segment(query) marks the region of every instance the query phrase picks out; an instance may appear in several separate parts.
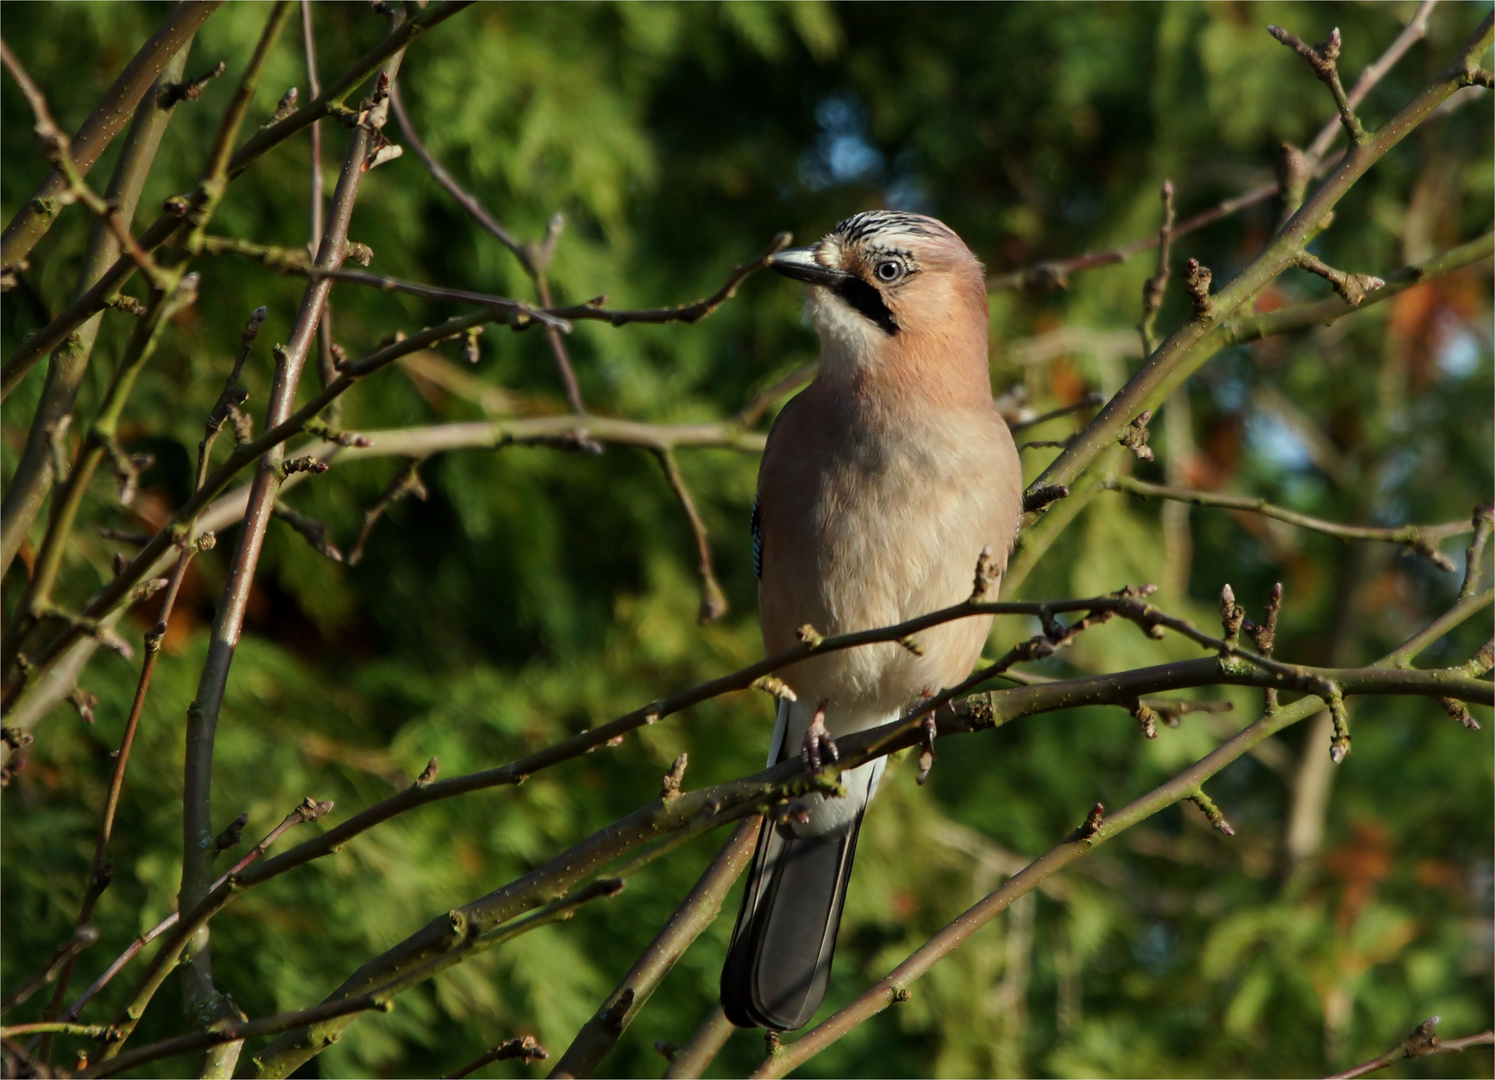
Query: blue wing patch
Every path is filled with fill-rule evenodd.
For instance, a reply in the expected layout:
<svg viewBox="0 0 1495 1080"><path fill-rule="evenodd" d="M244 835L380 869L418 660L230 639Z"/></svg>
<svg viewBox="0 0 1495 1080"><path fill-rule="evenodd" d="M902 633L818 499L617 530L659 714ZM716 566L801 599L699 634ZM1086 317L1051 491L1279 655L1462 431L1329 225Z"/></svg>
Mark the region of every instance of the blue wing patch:
<svg viewBox="0 0 1495 1080"><path fill-rule="evenodd" d="M761 580L762 572L763 543L762 521L758 502L756 497L751 514L750 524L755 579Z"/></svg>

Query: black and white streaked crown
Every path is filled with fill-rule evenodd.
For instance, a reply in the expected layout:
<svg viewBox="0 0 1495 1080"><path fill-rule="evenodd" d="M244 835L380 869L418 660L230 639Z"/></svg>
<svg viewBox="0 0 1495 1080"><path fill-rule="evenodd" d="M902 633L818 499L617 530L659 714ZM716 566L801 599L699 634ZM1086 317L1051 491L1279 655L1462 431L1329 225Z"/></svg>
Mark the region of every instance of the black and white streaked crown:
<svg viewBox="0 0 1495 1080"><path fill-rule="evenodd" d="M879 210L858 213L837 224L833 231L843 242L853 244L873 236L885 238L900 235L939 236L952 236L951 231L939 221L923 215L898 211Z"/></svg>

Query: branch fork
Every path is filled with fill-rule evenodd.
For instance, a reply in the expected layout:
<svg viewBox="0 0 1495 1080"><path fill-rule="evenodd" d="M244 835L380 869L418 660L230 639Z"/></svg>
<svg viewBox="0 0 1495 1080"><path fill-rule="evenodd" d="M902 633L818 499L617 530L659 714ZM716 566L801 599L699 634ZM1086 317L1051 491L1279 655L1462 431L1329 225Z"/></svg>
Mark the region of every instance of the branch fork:
<svg viewBox="0 0 1495 1080"><path fill-rule="evenodd" d="M1310 47L1294 34L1278 26L1268 26L1268 32L1283 45L1292 49L1307 62L1314 73L1329 89L1333 97L1343 125L1354 147L1358 147L1366 143L1369 137L1354 112L1338 75L1337 62L1341 47L1341 36L1338 28L1334 28L1326 41Z"/></svg>
<svg viewBox="0 0 1495 1080"><path fill-rule="evenodd" d="M1228 837L1234 836L1235 832L1218 807L1204 791L1202 787L1197 788L1187 796L1188 800L1193 803L1205 814L1211 825L1219 832Z"/></svg>
<svg viewBox="0 0 1495 1080"><path fill-rule="evenodd" d="M1300 268L1324 278L1349 306L1358 307L1370 292L1385 287L1387 281L1378 277L1360 273L1348 274L1334 268L1311 254L1304 252L1298 257L1297 264Z"/></svg>

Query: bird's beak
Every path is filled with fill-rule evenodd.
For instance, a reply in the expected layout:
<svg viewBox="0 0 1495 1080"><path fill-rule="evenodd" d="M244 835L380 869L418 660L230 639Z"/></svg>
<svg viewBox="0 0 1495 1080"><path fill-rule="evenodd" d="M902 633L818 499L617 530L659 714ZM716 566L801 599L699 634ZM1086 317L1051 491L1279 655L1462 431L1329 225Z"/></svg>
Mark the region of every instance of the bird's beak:
<svg viewBox="0 0 1495 1080"><path fill-rule="evenodd" d="M816 285L831 287L843 281L851 275L821 265L814 257L815 247L783 249L768 258L768 265L776 271L790 278Z"/></svg>

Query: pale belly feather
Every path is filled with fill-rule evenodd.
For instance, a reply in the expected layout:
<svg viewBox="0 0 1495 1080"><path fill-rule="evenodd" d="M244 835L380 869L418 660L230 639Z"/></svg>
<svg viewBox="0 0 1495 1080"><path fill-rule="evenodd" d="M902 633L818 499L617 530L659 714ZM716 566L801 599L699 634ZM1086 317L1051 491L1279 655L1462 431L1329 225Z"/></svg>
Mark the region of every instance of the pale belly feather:
<svg viewBox="0 0 1495 1080"><path fill-rule="evenodd" d="M1010 438L1004 430L974 433L942 427L845 441L806 498L808 505L783 508L814 524L792 550L780 552L774 568L802 587L771 591L793 610L765 611L765 627L810 625L827 635L892 625L969 598L977 557L989 545L1002 565L1013 538L995 534L1004 509L994 481L999 472L1000 438ZM803 700L828 702L827 722L832 734L856 730L890 719L921 694L937 692L967 675L978 657L991 623L990 617L973 617L920 631L916 637L922 656L896 643L865 646L803 662L788 669L783 676Z"/></svg>

